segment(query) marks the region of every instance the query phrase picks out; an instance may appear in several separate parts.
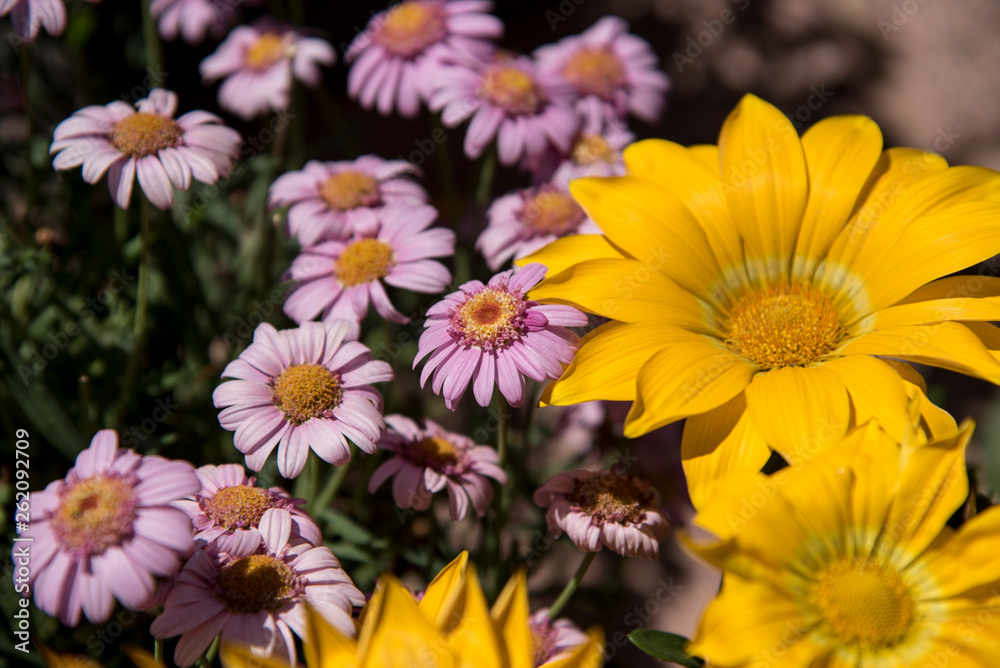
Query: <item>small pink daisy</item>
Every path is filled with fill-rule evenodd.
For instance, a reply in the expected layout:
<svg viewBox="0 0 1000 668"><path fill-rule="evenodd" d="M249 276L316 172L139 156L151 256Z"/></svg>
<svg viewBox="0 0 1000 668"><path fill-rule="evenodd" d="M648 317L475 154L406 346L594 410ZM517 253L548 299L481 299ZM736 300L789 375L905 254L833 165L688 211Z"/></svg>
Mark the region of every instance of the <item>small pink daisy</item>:
<svg viewBox="0 0 1000 668"><path fill-rule="evenodd" d="M52 162L55 170L66 170L81 166L84 180L93 185L107 172L109 188L114 201L123 209L128 207L136 176L145 195L154 206L166 210L174 204L174 187L187 191L193 179L210 184L229 173L241 142L240 134L220 124L222 119L205 111L191 111L174 120L177 103L177 94L157 87L144 99L132 106L120 101L101 106L89 106L79 110L56 127L50 153L58 153Z"/></svg>
<svg viewBox="0 0 1000 668"><path fill-rule="evenodd" d="M154 599L157 579L174 575L194 548L190 520L171 504L201 487L191 464L119 449L117 431L101 430L93 438L88 448L79 454L65 479L52 482L43 491L33 492L30 501L30 529L20 535L34 542L14 544L30 546L29 586L33 589L36 607L74 628L83 613L92 623L101 623L110 618L115 598L131 610L149 607Z"/></svg>
<svg viewBox="0 0 1000 668"><path fill-rule="evenodd" d="M427 310L426 330L420 336L414 367L425 357L430 355L421 373L421 387L433 373L432 391L443 395L447 406L453 411L471 382L476 400L482 406L489 406L496 385L511 406L518 407L523 403L525 395L525 376L537 381L559 377L573 356L580 339L565 327L580 327L587 324L587 316L572 306L542 304L526 298L526 293L545 277L546 266L532 262L515 273L511 270L495 275L486 286L479 281L469 281Z"/></svg>
<svg viewBox="0 0 1000 668"><path fill-rule="evenodd" d="M581 124L572 106L576 98L573 87L555 74L539 71L530 58L501 55L487 61L478 61L470 64L439 67L430 78L434 89L429 102L431 110L442 111L442 123L451 128L471 117L463 145L468 158L476 158L497 138L500 163L511 166L521 160L529 161L540 158L551 146L566 154L571 148L573 139Z"/></svg>
<svg viewBox="0 0 1000 668"><path fill-rule="evenodd" d="M373 473L367 490L372 493L388 479L393 478L393 495L396 506L423 511L429 508L433 494L447 488L452 521L459 521L465 517L470 503L479 517L484 515L494 497L489 477L503 485L507 485L507 476L498 465L498 455L492 448L476 444L472 439L444 429L429 419L425 419L425 429L421 429L415 422L401 415L389 415L384 420L393 429L385 434L378 445L397 454L384 463Z"/></svg>
<svg viewBox="0 0 1000 668"><path fill-rule="evenodd" d="M225 464L220 466L208 465L197 468L196 473L202 486L200 491L186 499L173 503L191 518L195 532L194 539L203 543L214 543L221 551L230 553L251 551L261 544L260 521L266 510L275 509L290 516L292 541L301 539L313 545L322 545L322 537L319 529L310 517L297 506L305 502L301 499L294 499L279 487L264 489L256 486L256 478L246 476L243 467L237 464Z"/></svg>
<svg viewBox="0 0 1000 668"><path fill-rule="evenodd" d="M588 636L584 633L571 621L565 618L560 618L553 621L548 618L548 608L543 608L533 613L529 618L529 626L532 638L533 658L533 668L542 668L566 656L588 641Z"/></svg>
<svg viewBox="0 0 1000 668"><path fill-rule="evenodd" d="M287 276L295 282L285 301L284 312L297 323L307 322L322 313L324 323L340 319L352 322L349 338L356 338L371 302L381 317L393 322L406 324L410 320L394 308L387 295L382 283L421 293L441 293L451 280L451 274L444 265L429 258L452 256L456 237L451 230L440 228L426 229L437 217L437 211L429 205L395 202L378 211L379 224L376 233L358 234L345 241L328 241L303 249L292 263Z"/></svg>
<svg viewBox="0 0 1000 668"><path fill-rule="evenodd" d="M416 116L421 100L426 101L427 78L431 65L489 57L495 49L493 41L503 35L503 24L499 19L487 13L494 3L475 0L446 1L440 0L405 0L372 18L365 30L355 38L345 53L345 60L353 62L348 79L348 91L351 98L358 99L363 108L369 109L376 105L381 115L389 115L395 107L403 117Z"/></svg>
<svg viewBox="0 0 1000 668"><path fill-rule="evenodd" d="M533 498L537 505L548 508L546 516L549 532L556 538L565 531L579 550L596 553L604 546L624 556L657 559L659 555L659 544L670 533L670 524L661 509L660 495L649 483L630 474L622 475L607 470L598 472L576 470L556 475L536 491Z"/></svg>
<svg viewBox="0 0 1000 668"><path fill-rule="evenodd" d="M385 160L376 156L366 155L351 161L326 162L308 161L302 170L289 172L276 179L269 191L269 207L290 206L287 216L289 233L305 247L327 239L344 239L353 233L374 234L378 226L377 212L384 205L395 202L402 202L412 207L427 203L427 195L423 188L409 177L418 171L411 163L400 160Z"/></svg>
<svg viewBox="0 0 1000 668"><path fill-rule="evenodd" d="M65 27L66 19L66 10L64 0L0 0L0 18L10 13L10 20L17 36L22 40L31 41L36 38L40 29L44 28L49 35L56 36L61 35ZM92 3L99 0L88 0Z"/></svg>
<svg viewBox="0 0 1000 668"><path fill-rule="evenodd" d="M601 234L600 230L573 198L565 187L552 183L516 191L496 199L487 211L488 224L477 240L476 247L484 256L490 269L496 272L509 258L519 259L532 253L561 237L576 234Z"/></svg>
<svg viewBox="0 0 1000 668"><path fill-rule="evenodd" d="M325 40L304 36L295 30L265 19L254 24L236 27L213 54L201 62L200 73L206 83L222 78L226 78L220 88L218 100L221 107L248 121L271 110L280 111L289 107L293 77L312 87L320 83L322 76L320 65L332 66L337 58L333 47Z"/></svg>
<svg viewBox="0 0 1000 668"><path fill-rule="evenodd" d="M622 118L630 113L649 123L655 123L659 118L669 86L669 78L657 67L658 59L648 42L628 32L628 23L619 17L606 16L583 33L537 49L534 54L540 70L560 75L574 85L580 97L576 108L586 120L600 119L609 121Z"/></svg>
<svg viewBox="0 0 1000 668"><path fill-rule="evenodd" d="M635 135L619 123L613 123L591 132L586 128L578 135L571 152L555 169L551 180L567 189L570 181L577 178L590 177L623 176L626 172L623 156L623 149L635 140Z"/></svg>
<svg viewBox="0 0 1000 668"><path fill-rule="evenodd" d="M277 444L279 472L286 478L293 478L301 472L311 448L322 460L340 466L350 459L349 439L362 450L371 454L383 428L381 394L369 384L392 381L392 368L385 362L371 360L370 349L357 342L342 342L350 323L334 322L329 324L307 323L295 329L279 331L266 322L255 329L253 343L225 368L222 377L237 379L221 383L213 393L214 406L223 409L218 417L222 428L235 432L235 447L246 455L246 463L253 471L260 471Z"/></svg>
<svg viewBox="0 0 1000 668"><path fill-rule="evenodd" d="M200 44L208 34L217 39L222 36L236 12L236 7L241 4L254 5L259 4L259 0L151 0L150 13L154 18L159 17L158 28L160 36L169 41L175 40L180 35L188 44Z"/></svg>
<svg viewBox="0 0 1000 668"><path fill-rule="evenodd" d="M256 656L274 658L294 667L297 657L293 632L301 638L306 634L306 603L342 634L352 638L356 631L352 615L353 606L364 606L365 600L329 548L290 540L292 523L288 515L271 508L260 519L261 547L227 554L210 545L196 551L184 566L165 602L163 613L154 620L150 630L157 639L181 635L174 654L174 661L183 668L192 665L221 632L222 640L246 646Z"/></svg>

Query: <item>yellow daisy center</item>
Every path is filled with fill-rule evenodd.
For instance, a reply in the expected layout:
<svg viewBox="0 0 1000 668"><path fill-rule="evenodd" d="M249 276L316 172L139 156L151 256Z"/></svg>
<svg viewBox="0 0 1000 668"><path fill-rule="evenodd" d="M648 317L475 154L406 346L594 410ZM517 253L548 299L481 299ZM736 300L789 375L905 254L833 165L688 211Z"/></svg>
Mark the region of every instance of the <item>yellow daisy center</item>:
<svg viewBox="0 0 1000 668"><path fill-rule="evenodd" d="M896 572L865 560L845 560L836 563L826 570L819 579L817 598L818 606L827 624L843 644L859 644L874 648L892 646L904 638L915 617L914 602L908 588Z"/></svg>
<svg viewBox="0 0 1000 668"><path fill-rule="evenodd" d="M522 221L538 233L542 235L564 235L576 229L585 217L583 210L572 198L569 194L556 190L544 189L528 197L520 214Z"/></svg>
<svg viewBox="0 0 1000 668"><path fill-rule="evenodd" d="M336 277L343 286L349 287L380 279L387 275L395 263L393 249L388 243L375 239L360 239L349 244L342 252L335 264L334 272Z"/></svg>
<svg viewBox="0 0 1000 668"><path fill-rule="evenodd" d="M486 288L468 298L465 304L459 307L451 319L451 331L459 337L462 345L475 345L489 350L505 346L519 338L525 307L522 297L502 289Z"/></svg>
<svg viewBox="0 0 1000 668"><path fill-rule="evenodd" d="M378 181L370 175L359 171L348 170L332 174L321 184L319 193L321 198L327 203L330 208L340 210L348 210L364 206L371 206L378 203L379 197Z"/></svg>
<svg viewBox="0 0 1000 668"><path fill-rule="evenodd" d="M737 300L730 312L727 342L734 351L764 369L809 365L819 361L835 350L847 334L836 307L828 295L812 285L799 282L791 283L783 280L761 288L752 289Z"/></svg>
<svg viewBox="0 0 1000 668"><path fill-rule="evenodd" d="M599 135L582 135L573 147L571 156L573 161L578 165L584 166L593 164L597 162L612 162L614 159L614 152L605 139Z"/></svg>
<svg viewBox="0 0 1000 668"><path fill-rule="evenodd" d="M449 440L439 437L426 437L412 444L411 449L411 455L417 463L438 469L457 464L459 460L458 450Z"/></svg>
<svg viewBox="0 0 1000 668"><path fill-rule="evenodd" d="M138 158L157 153L161 150L178 146L183 136L183 131L179 124L171 119L156 113L140 112L127 116L114 124L109 139L113 147L128 156Z"/></svg>
<svg viewBox="0 0 1000 668"><path fill-rule="evenodd" d="M620 476L606 472L583 481L577 481L575 488L566 496L569 501L594 518L595 523L638 524L646 518L646 506L651 502L653 495L646 485L637 480L632 476Z"/></svg>
<svg viewBox="0 0 1000 668"><path fill-rule="evenodd" d="M407 56L415 55L442 37L445 32L445 18L440 8L433 4L418 2L405 2L387 11L378 29L377 40L386 48L394 53Z"/></svg>
<svg viewBox="0 0 1000 668"><path fill-rule="evenodd" d="M275 506L270 495L266 490L246 485L236 485L219 489L211 498L203 499L199 505L204 513L213 520L216 525L232 530L241 528L256 527L265 511Z"/></svg>
<svg viewBox="0 0 1000 668"><path fill-rule="evenodd" d="M344 390L339 376L322 366L315 364L301 364L288 367L275 379L272 389L272 396L276 407L283 412L290 421L296 424L301 424L313 418L325 416L342 402Z"/></svg>
<svg viewBox="0 0 1000 668"><path fill-rule="evenodd" d="M283 607L287 601L298 593L298 578L294 570L281 560L268 555L259 554L245 557L224 566L215 581L215 593L234 613L251 614L264 610L275 611Z"/></svg>
<svg viewBox="0 0 1000 668"><path fill-rule="evenodd" d="M245 55L246 65L253 70L265 70L286 57L287 47L283 36L273 33L264 33L254 43L247 48Z"/></svg>
<svg viewBox="0 0 1000 668"><path fill-rule="evenodd" d="M483 78L480 91L482 95L498 106L503 108L512 115L528 115L536 113L542 105L542 95L533 77L515 66L501 63L488 69Z"/></svg>
<svg viewBox="0 0 1000 668"><path fill-rule="evenodd" d="M52 520L53 531L67 549L90 556L103 553L107 548L119 544L132 533L135 510L138 500L132 484L120 477L104 475L96 475L70 485L61 499L61 503Z"/></svg>
<svg viewBox="0 0 1000 668"><path fill-rule="evenodd" d="M624 81L624 69L620 60L613 52L605 48L598 49L582 49L569 58L563 68L563 76L586 94L593 94L609 100Z"/></svg>

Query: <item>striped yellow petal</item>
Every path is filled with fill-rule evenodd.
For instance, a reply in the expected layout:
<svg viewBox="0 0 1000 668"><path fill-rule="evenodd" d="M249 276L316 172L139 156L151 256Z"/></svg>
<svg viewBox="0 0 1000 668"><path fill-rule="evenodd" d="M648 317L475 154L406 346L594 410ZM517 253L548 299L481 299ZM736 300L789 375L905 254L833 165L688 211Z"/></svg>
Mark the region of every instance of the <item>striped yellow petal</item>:
<svg viewBox="0 0 1000 668"><path fill-rule="evenodd" d="M465 580L459 607L460 621L456 621L444 644L450 648L457 658L456 668L506 668L509 664L507 653L501 634L491 618L484 595L473 566L469 566L469 575Z"/></svg>
<svg viewBox="0 0 1000 668"><path fill-rule="evenodd" d="M359 652L363 657L359 668L384 668L388 666L404 665L416 668L457 668L454 657L447 644L442 641L440 632L420 611L412 596L396 579L389 575L383 575L379 581L383 586L381 593L381 602L375 614L367 616L363 626L372 629L367 639L364 627L359 642Z"/></svg>
<svg viewBox="0 0 1000 668"><path fill-rule="evenodd" d="M909 399L903 380L895 369L884 361L874 357L858 355L852 355L825 362L823 369L836 373L846 388L851 400L856 423L862 424L876 418L882 428L900 439L910 426L906 411Z"/></svg>
<svg viewBox="0 0 1000 668"><path fill-rule="evenodd" d="M421 613L439 628L444 628L447 620L459 599L464 588L469 566L468 552L464 551L438 573L427 587L418 607Z"/></svg>
<svg viewBox="0 0 1000 668"><path fill-rule="evenodd" d="M530 612L526 581L526 573L522 568L507 583L492 607L490 614L504 640L510 661L510 668L534 668L533 659L533 638L529 622Z"/></svg>
<svg viewBox="0 0 1000 668"><path fill-rule="evenodd" d="M717 176L721 176L721 161L719 147L716 145L702 144L689 147L691 154L699 159Z"/></svg>
<svg viewBox="0 0 1000 668"><path fill-rule="evenodd" d="M921 565L933 574L936 586L941 596L952 597L974 594L971 590L997 579L997 555L1000 551L1000 509L990 508L966 522L953 536L949 542L947 550L929 550L921 561ZM961 559L953 558L956 553L961 555ZM996 596L995 590L991 595Z"/></svg>
<svg viewBox="0 0 1000 668"><path fill-rule="evenodd" d="M356 641L352 638L346 637L333 627L307 603L306 608L306 634L303 645L307 665L314 668L319 668L325 665L343 666L343 668L354 668L357 664L358 647ZM232 664L223 657L223 662L228 666ZM250 668L255 664L251 664L243 664Z"/></svg>
<svg viewBox="0 0 1000 668"><path fill-rule="evenodd" d="M582 234L563 237L552 242L536 252L514 262L518 267L537 262L545 265L548 269L547 276L553 276L579 262L602 258L621 258L625 257L622 253L608 242L606 236L595 234Z"/></svg>

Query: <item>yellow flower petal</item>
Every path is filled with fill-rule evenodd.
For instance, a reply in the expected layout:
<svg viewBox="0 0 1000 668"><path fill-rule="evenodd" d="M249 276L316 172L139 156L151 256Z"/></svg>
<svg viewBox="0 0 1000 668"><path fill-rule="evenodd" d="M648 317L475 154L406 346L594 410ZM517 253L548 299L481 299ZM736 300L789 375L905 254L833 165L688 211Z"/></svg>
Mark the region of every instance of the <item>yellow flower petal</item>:
<svg viewBox="0 0 1000 668"><path fill-rule="evenodd" d="M359 653L364 655L360 668L384 668L388 666L404 665L416 668L452 668L456 663L448 644L444 642L439 631L420 611L411 594L391 575L383 575L380 580L384 584L381 593L381 603L376 615L368 615L363 626L371 628L370 639L366 642L362 639L359 643Z"/></svg>
<svg viewBox="0 0 1000 668"><path fill-rule="evenodd" d="M334 665L345 668L354 668L357 664L358 646L355 639L346 637L333 627L307 603L306 608L307 630L303 645L307 665L313 668L319 668L325 665ZM224 660L228 668L229 662ZM252 668L253 664L249 664L248 668Z"/></svg>
<svg viewBox="0 0 1000 668"><path fill-rule="evenodd" d="M544 664L544 668L600 668L604 663L603 651L604 647L604 634L600 628L594 627L586 632L588 640L577 648L566 657Z"/></svg>
<svg viewBox="0 0 1000 668"><path fill-rule="evenodd" d="M794 127L787 117L774 107L753 95L746 95L725 121L719 139L722 168L722 179L730 202L739 215L735 220L744 239L748 274L757 282L787 278L807 199L808 177L802 145Z"/></svg>
<svg viewBox="0 0 1000 668"><path fill-rule="evenodd" d="M859 355L852 355L825 362L822 368L836 373L847 389L854 411L855 423L862 424L874 418L879 422L880 426L899 440L910 426L906 411L909 398L902 378L889 364L875 357Z"/></svg>
<svg viewBox="0 0 1000 668"><path fill-rule="evenodd" d="M532 254L514 261L514 265L521 266L535 262L545 265L548 269L547 276L553 276L576 263L588 260L602 258L621 258L625 257L622 253L608 242L606 236L595 234L582 234L563 237L554 241Z"/></svg>
<svg viewBox="0 0 1000 668"><path fill-rule="evenodd" d="M770 449L761 436L750 427L750 417L746 410L745 394L741 393L724 404L707 412L688 418L683 431L681 450L681 458L692 504L699 510L710 499L720 481L734 470L760 471L770 456Z"/></svg>
<svg viewBox="0 0 1000 668"><path fill-rule="evenodd" d="M501 634L505 643L510 661L510 668L533 668L533 636L529 624L530 610L526 584L526 572L522 569L510 578L491 609L490 614Z"/></svg>
<svg viewBox="0 0 1000 668"><path fill-rule="evenodd" d="M945 299L988 297L1000 296L1000 278L992 276L972 275L961 275L943 278L921 286L895 304L897 305Z"/></svg>
<svg viewBox="0 0 1000 668"><path fill-rule="evenodd" d="M492 619L481 587L475 572L475 567L470 565L461 600L453 629L446 637L446 643L452 650L458 659L456 668L506 668L509 664L508 654L499 630ZM523 645L517 648L523 651Z"/></svg>
<svg viewBox="0 0 1000 668"><path fill-rule="evenodd" d="M712 308L679 286L660 271L652 271L642 262L629 259L600 259L584 261L546 279L529 293L528 298L551 303L569 304L598 315L624 322L633 322L653 320L665 325L671 325L694 331L722 336L720 330L711 324L714 320Z"/></svg>
<svg viewBox="0 0 1000 668"><path fill-rule="evenodd" d="M463 552L438 573L428 586L418 606L422 614L439 628L444 628L447 620L460 597L465 585L469 563L467 550Z"/></svg>
<svg viewBox="0 0 1000 668"><path fill-rule="evenodd" d="M792 464L801 463L819 455L842 440L850 424L850 404L845 384L836 373L821 366L808 368L788 367L757 374L747 389L747 401L754 427L768 443Z"/></svg>
<svg viewBox="0 0 1000 668"><path fill-rule="evenodd" d="M693 155L701 160L715 174L721 177L721 161L719 147L716 145L703 144L701 145L693 145L688 149Z"/></svg>
<svg viewBox="0 0 1000 668"><path fill-rule="evenodd" d="M921 567L927 569L933 576L937 590L942 597L956 597L974 594L973 590L984 584L997 582L997 556L1000 552L1000 508L990 508L966 522L941 549L928 551L921 560ZM986 596L996 596L996 589L992 592L986 592ZM957 560L954 555L962 555Z"/></svg>
<svg viewBox="0 0 1000 668"><path fill-rule="evenodd" d="M961 298L926 301L889 307L878 312L871 318L870 327L875 330L948 321L993 321L1000 320L1000 297L984 297L980 298Z"/></svg>
<svg viewBox="0 0 1000 668"><path fill-rule="evenodd" d="M850 466L854 473L856 482L852 490L850 503L851 519L846 528L849 541L847 557L867 557L872 554L878 537L882 530L898 484L901 458L898 440L891 439L885 431L875 422L870 422L853 431L836 450L836 458L831 451L831 459L835 462L840 457L842 466Z"/></svg>

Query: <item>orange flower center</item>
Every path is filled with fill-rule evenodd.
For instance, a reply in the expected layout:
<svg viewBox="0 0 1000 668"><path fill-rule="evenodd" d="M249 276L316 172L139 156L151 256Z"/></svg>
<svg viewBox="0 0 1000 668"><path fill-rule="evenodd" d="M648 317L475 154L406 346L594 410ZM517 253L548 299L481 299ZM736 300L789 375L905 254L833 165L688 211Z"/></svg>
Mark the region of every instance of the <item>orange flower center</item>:
<svg viewBox="0 0 1000 668"><path fill-rule="evenodd" d="M576 483L575 489L566 496L569 501L594 518L595 523L638 524L645 519L647 506L653 500L653 495L646 484L630 475L620 476L606 471L599 475Z"/></svg>
<svg viewBox="0 0 1000 668"><path fill-rule="evenodd" d="M287 56L287 47L285 38L279 34L267 32L263 34L251 45L247 49L245 55L246 65L253 70L266 70Z"/></svg>
<svg viewBox="0 0 1000 668"><path fill-rule="evenodd" d="M334 274L341 284L346 287L354 286L383 278L387 275L395 263L393 248L388 243L375 239L360 239L349 244L342 252L335 264Z"/></svg>
<svg viewBox="0 0 1000 668"><path fill-rule="evenodd" d="M120 477L108 475L96 475L75 483L69 483L62 496L61 503L52 520L53 531L65 547L72 551L88 556L100 554L110 547L119 544L132 535L135 512L138 501L133 485Z"/></svg>
<svg viewBox="0 0 1000 668"><path fill-rule="evenodd" d="M275 506L269 493L263 489L246 485L235 485L220 489L210 498L203 499L199 504L203 512L213 520L216 525L232 530L243 528L256 527L265 511Z"/></svg>
<svg viewBox="0 0 1000 668"><path fill-rule="evenodd" d="M520 338L526 307L522 297L503 289L485 288L469 298L462 306L458 307L451 319L449 331L459 338L462 345L475 345L489 350L505 346Z"/></svg>
<svg viewBox="0 0 1000 668"><path fill-rule="evenodd" d="M541 108L543 101L542 94L532 76L513 65L507 64L501 62L489 68L484 75L480 89L480 94L513 115L527 115L534 114Z"/></svg>
<svg viewBox="0 0 1000 668"><path fill-rule="evenodd" d="M327 203L330 208L340 210L348 210L364 206L371 206L377 204L379 199L379 191L377 179L363 172L349 170L333 174L326 179L320 187L320 197Z"/></svg>
<svg viewBox="0 0 1000 668"><path fill-rule="evenodd" d="M156 113L140 112L125 117L113 126L110 136L110 142L114 148L131 157L139 158L158 153L161 150L178 146L183 136L183 130L176 121Z"/></svg>
<svg viewBox="0 0 1000 668"><path fill-rule="evenodd" d="M408 57L414 56L444 36L445 32L445 16L438 5L416 1L402 2L387 12L374 38L392 53Z"/></svg>
<svg viewBox="0 0 1000 668"><path fill-rule="evenodd" d="M441 469L447 466L453 466L459 462L458 449L449 441L440 437L426 437L419 441L412 443L410 453L415 462L423 466L429 466L436 469Z"/></svg>
<svg viewBox="0 0 1000 668"><path fill-rule="evenodd" d="M791 366L807 366L823 359L837 348L847 334L837 309L829 296L811 284L781 280L765 287L752 289L737 300L730 312L728 346L747 360L766 370Z"/></svg>
<svg viewBox="0 0 1000 668"><path fill-rule="evenodd" d="M817 592L817 605L828 626L839 638L841 644L859 644L868 648L879 648L891 646L902 640L911 626L915 616L915 605L910 591L897 572L882 567L867 560L857 559L836 562L820 576Z"/></svg>
<svg viewBox="0 0 1000 668"><path fill-rule="evenodd" d="M266 610L273 612L280 609L299 592L299 579L293 569L281 560L268 555L258 554L242 558L224 566L215 581L215 593L233 613L251 614Z"/></svg>
<svg viewBox="0 0 1000 668"><path fill-rule="evenodd" d="M583 210L568 193L549 188L542 188L535 194L527 198L520 215L521 220L535 231L541 235L564 235L575 230L586 217Z"/></svg>
<svg viewBox="0 0 1000 668"><path fill-rule="evenodd" d="M615 153L604 138L599 135L582 135L573 148L571 156L574 163L578 165L584 166L593 164L597 162L613 162L615 157Z"/></svg>
<svg viewBox="0 0 1000 668"><path fill-rule="evenodd" d="M340 405L344 392L340 377L324 367L316 364L301 364L288 367L275 379L272 388L272 397L277 408L282 411L292 423L301 424L313 418L326 416L335 408Z"/></svg>
<svg viewBox="0 0 1000 668"><path fill-rule="evenodd" d="M624 82L624 69L620 60L613 52L605 48L598 49L582 49L578 51L569 58L563 68L563 76L585 94L592 94L610 100L617 89L621 87Z"/></svg>

